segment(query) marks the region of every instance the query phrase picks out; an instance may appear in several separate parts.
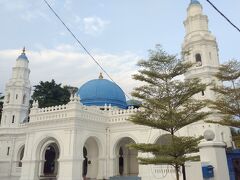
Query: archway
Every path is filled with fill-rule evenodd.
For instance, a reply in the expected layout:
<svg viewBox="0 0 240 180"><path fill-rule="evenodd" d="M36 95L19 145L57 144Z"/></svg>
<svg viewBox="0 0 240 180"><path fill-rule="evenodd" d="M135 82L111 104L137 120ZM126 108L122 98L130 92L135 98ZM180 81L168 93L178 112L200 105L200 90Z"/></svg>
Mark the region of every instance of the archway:
<svg viewBox="0 0 240 180"><path fill-rule="evenodd" d="M58 160L60 152L59 153L59 148L56 142L51 142L49 143L48 143L44 146L43 147L41 156L42 164L40 167L41 167L41 176L40 174L41 179L50 179L48 178L54 179L57 177L58 171Z"/></svg>
<svg viewBox="0 0 240 180"><path fill-rule="evenodd" d="M161 179L163 179L169 176L175 177L175 170L172 165L166 164L157 164L155 165L153 164L149 167L151 167L151 171L154 177ZM155 139L154 143L160 145L168 145L172 143L172 135L170 134L163 134L159 136L157 137L159 138Z"/></svg>
<svg viewBox="0 0 240 180"><path fill-rule="evenodd" d="M116 175L125 176L137 176L139 172L139 166L137 158L138 154L137 150L128 148L127 145L131 143L135 143L136 142L132 139L128 137L124 137L119 140L116 146L115 152L116 154L116 172L115 170Z"/></svg>
<svg viewBox="0 0 240 180"><path fill-rule="evenodd" d="M17 167L22 167L22 158L23 160L25 146L23 145L19 150L17 156Z"/></svg>
<svg viewBox="0 0 240 180"><path fill-rule="evenodd" d="M82 173L82 177L86 177L87 175L88 169L88 165L87 150L85 146L83 148L83 156L84 158L82 167L83 167Z"/></svg>
<svg viewBox="0 0 240 180"><path fill-rule="evenodd" d="M89 137L86 141L83 148L83 158L84 158L83 162L82 171L82 175L84 179L86 178L92 179L96 179L98 175L99 159L99 147L97 142L95 138L93 137Z"/></svg>

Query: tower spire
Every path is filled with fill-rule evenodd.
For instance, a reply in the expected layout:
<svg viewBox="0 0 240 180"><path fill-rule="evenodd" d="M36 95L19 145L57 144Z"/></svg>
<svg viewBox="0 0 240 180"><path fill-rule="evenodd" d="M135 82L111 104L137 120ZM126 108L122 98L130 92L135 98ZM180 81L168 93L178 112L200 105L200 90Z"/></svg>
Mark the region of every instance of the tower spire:
<svg viewBox="0 0 240 180"><path fill-rule="evenodd" d="M100 71L99 79L103 79L102 71L101 73Z"/></svg>
<svg viewBox="0 0 240 180"><path fill-rule="evenodd" d="M191 0L190 2L190 6L192 4L199 4L201 3L197 0Z"/></svg>
<svg viewBox="0 0 240 180"><path fill-rule="evenodd" d="M24 55L26 50L26 49L24 45L22 52Z"/></svg>
<svg viewBox="0 0 240 180"><path fill-rule="evenodd" d="M189 71L184 74L186 79L196 78L200 78L203 83L207 84L211 84L212 82L219 83L215 77L215 75L218 70L219 65L218 48L217 44L216 39L209 30L208 25L208 17L203 14L203 9L201 5L198 0L191 0L188 8L187 9L187 17L184 23L186 33L182 47L183 58L186 62L190 62L195 64ZM212 99L216 97L213 92L208 88L198 96L200 98ZM183 53L188 52L190 53Z"/></svg>
<svg viewBox="0 0 240 180"><path fill-rule="evenodd" d="M25 47L24 47L20 56L17 58L15 66L13 68L12 72L12 76L6 86L5 91L6 96L4 100L3 111L2 116L5 119L1 126L8 127L17 127L21 123L26 122L26 121L28 117L29 101L31 92L31 87L29 77L30 70L28 67L28 59L25 54Z"/></svg>

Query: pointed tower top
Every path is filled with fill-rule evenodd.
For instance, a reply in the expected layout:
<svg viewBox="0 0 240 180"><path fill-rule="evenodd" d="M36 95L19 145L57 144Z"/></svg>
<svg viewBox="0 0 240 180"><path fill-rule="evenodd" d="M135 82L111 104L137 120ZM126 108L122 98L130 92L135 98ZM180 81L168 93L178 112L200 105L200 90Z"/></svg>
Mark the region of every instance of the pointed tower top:
<svg viewBox="0 0 240 180"><path fill-rule="evenodd" d="M23 53L25 54L26 48L25 50L25 46L24 45L22 52Z"/></svg>
<svg viewBox="0 0 240 180"><path fill-rule="evenodd" d="M191 0L190 5L195 4L199 4L200 6L200 2L197 0Z"/></svg>
<svg viewBox="0 0 240 180"><path fill-rule="evenodd" d="M103 76L101 72L100 71L99 79L103 79Z"/></svg>
<svg viewBox="0 0 240 180"><path fill-rule="evenodd" d="M22 52L20 56L18 56L17 60L27 60L28 62L28 59L25 53L26 50L25 45L22 50Z"/></svg>

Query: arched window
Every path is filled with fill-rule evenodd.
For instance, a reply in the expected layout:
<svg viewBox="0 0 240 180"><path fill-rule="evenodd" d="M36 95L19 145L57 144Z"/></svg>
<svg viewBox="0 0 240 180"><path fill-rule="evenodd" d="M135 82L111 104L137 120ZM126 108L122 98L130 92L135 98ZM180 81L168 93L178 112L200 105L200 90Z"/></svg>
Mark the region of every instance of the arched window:
<svg viewBox="0 0 240 180"><path fill-rule="evenodd" d="M15 121L15 115L13 115L12 118L12 123L16 122Z"/></svg>
<svg viewBox="0 0 240 180"><path fill-rule="evenodd" d="M10 93L8 93L8 95L6 97L6 103L9 103L10 101Z"/></svg>
<svg viewBox="0 0 240 180"><path fill-rule="evenodd" d="M202 61L201 54L197 53L195 56L195 61L196 59L197 66L202 66Z"/></svg>
<svg viewBox="0 0 240 180"><path fill-rule="evenodd" d="M24 93L23 97L22 104L25 104L26 102L26 95Z"/></svg>
<svg viewBox="0 0 240 180"><path fill-rule="evenodd" d="M19 151L18 153L17 160L17 165L18 167L22 167L22 158L23 160L25 146L22 146Z"/></svg>

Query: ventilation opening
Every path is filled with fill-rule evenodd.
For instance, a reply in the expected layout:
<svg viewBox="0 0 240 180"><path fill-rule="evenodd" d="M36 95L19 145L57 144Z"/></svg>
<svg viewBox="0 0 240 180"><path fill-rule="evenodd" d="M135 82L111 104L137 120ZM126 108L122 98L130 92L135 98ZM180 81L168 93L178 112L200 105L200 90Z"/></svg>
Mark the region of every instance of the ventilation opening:
<svg viewBox="0 0 240 180"><path fill-rule="evenodd" d="M7 156L9 156L10 152L10 147L8 147L7 150Z"/></svg>
<svg viewBox="0 0 240 180"><path fill-rule="evenodd" d="M22 104L25 104L26 102L26 95L24 94L22 102Z"/></svg>
<svg viewBox="0 0 240 180"><path fill-rule="evenodd" d="M13 115L12 118L12 123L16 122L15 121L15 115Z"/></svg>

